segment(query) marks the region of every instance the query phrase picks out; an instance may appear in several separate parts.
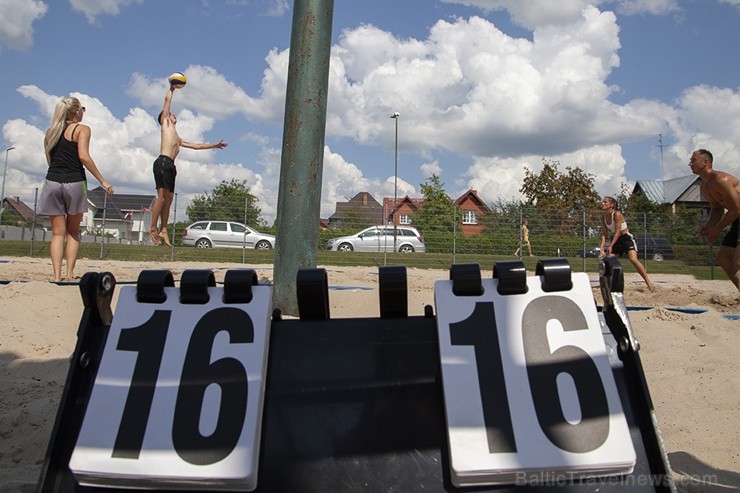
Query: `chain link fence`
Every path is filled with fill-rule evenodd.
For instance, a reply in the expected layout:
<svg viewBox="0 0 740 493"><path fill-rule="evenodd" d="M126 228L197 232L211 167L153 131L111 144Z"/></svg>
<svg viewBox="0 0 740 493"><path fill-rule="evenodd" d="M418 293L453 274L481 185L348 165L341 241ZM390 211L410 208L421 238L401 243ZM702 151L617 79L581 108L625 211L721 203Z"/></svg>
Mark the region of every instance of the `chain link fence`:
<svg viewBox="0 0 740 493"><path fill-rule="evenodd" d="M568 257L573 270L592 272L598 271L602 210L551 210L520 206L493 207L484 214L471 214L453 207L449 214L439 214L439 220L428 221L423 227L413 222L413 215L405 218L408 223L398 228L416 228L423 239L424 252L397 253L386 241L367 251L329 251L327 245L330 239L355 235L366 228L376 226L370 215L354 214L333 223L342 227L321 227L329 221L316 221L319 232L318 265L402 265L421 268L448 268L451 263L477 262L484 269L492 269L493 262L520 259L532 270L538 258ZM256 207L243 197L232 200L220 199L217 204L210 203L208 212L178 205L177 195L170 213L169 233L173 247L154 246L147 233L151 218L150 209L128 210L109 206L88 212L83 219L80 257L99 259L149 261L199 261L207 263L223 263L268 264L274 262L274 249L259 250L238 238L225 247L214 244L214 248L200 248L183 245L184 233L195 217L202 222L214 221L242 223L262 233L276 235L274 227L266 226ZM680 214L636 213L624 212L630 230L638 240L639 256L649 272L686 273L704 279L727 278L715 264L716 246L704 244L697 232L701 218L701 210L687 210ZM37 191L27 193L32 202L26 204L32 215L24 216L6 207L0 218L0 256L48 256L51 231L48 217L35 216ZM523 242L522 228L527 220L532 257ZM626 272L633 271L629 262L621 262ZM286 241L301 241L288 234ZM190 229L187 235L204 233Z"/></svg>

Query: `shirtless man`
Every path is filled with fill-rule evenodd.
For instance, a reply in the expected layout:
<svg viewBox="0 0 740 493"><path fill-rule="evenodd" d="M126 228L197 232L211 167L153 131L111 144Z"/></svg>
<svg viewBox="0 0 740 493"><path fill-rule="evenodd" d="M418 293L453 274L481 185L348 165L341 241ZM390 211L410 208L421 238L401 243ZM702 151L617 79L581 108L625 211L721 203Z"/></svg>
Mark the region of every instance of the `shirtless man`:
<svg viewBox="0 0 740 493"><path fill-rule="evenodd" d="M152 218L149 233L151 238L155 245L160 245L163 241L167 246L171 246L167 231L167 227L170 207L174 197L175 179L177 172L174 162L179 152L181 146L192 149L222 149L229 145L222 140L215 144L197 143L191 143L180 138L176 129L177 117L170 112L171 100L176 87L171 85L165 96L163 109L158 118L158 122L161 126L161 139L160 156L154 161L153 170L157 195L152 210Z"/></svg>
<svg viewBox="0 0 740 493"><path fill-rule="evenodd" d="M740 229L740 183L737 178L725 172L713 170L713 158L712 153L704 149L700 149L692 153L689 165L693 173L699 176L702 180L700 189L703 196L707 198L710 204L710 212L706 221L700 228L700 234L706 237L709 244L714 243L723 229L727 226L732 226L725 236L717 253L717 262L740 291L740 251L737 247Z"/></svg>

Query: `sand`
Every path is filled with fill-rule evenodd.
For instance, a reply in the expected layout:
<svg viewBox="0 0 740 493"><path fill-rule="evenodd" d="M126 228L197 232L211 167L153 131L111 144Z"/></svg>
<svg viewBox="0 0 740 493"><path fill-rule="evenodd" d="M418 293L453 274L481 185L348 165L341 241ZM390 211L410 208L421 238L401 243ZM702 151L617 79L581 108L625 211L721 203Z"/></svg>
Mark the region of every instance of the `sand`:
<svg viewBox="0 0 740 493"><path fill-rule="evenodd" d="M740 314L737 291L729 281L697 281L692 276L659 274L652 276L658 291L649 292L640 278L627 274L624 299L628 305L652 308L629 312L634 331L641 344L640 352L659 425L678 491L715 493L740 490L740 360L740 320L722 316ZM0 479L0 492L33 492L40 472L76 339L76 332L83 308L77 285L60 286L47 282L51 272L50 261L43 259L9 257L0 261L0 280L17 281L0 285ZM329 285L347 288L330 291L331 318L379 316L377 270L372 268L327 266ZM170 269L177 280L184 269L212 268L219 282L228 268L244 268L243 264L157 263L106 261L79 259L77 273L93 272L112 272L119 283L133 283L143 269ZM410 315L422 315L425 305L433 305L433 282L450 277L446 270L408 269L408 302ZM254 266L261 283L272 281L272 266ZM707 309L703 314L668 310L672 307ZM603 303L598 290L594 289L597 304ZM599 275L590 272L590 278L595 281ZM483 277L490 277L491 272L483 270Z"/></svg>

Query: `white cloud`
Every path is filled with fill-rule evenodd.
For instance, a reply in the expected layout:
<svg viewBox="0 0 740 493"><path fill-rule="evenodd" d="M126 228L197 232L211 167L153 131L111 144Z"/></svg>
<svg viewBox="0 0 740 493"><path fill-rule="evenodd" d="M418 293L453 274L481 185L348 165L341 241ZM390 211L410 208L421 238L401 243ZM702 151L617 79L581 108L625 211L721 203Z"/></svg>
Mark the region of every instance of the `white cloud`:
<svg viewBox="0 0 740 493"><path fill-rule="evenodd" d="M477 8L484 12L507 11L514 23L532 30L543 27L552 26L564 26L577 20L588 7L596 7L615 8L617 12L626 15L644 14L661 15L681 11L678 0L560 0L556 2L548 0L441 0L442 2L462 5ZM719 0L721 1L738 3L740 0Z"/></svg>
<svg viewBox="0 0 740 493"><path fill-rule="evenodd" d="M68 0L71 8L84 14L90 23L95 23L98 16L103 15L115 16L119 14L121 9L133 4L142 4L144 0Z"/></svg>
<svg viewBox="0 0 740 493"><path fill-rule="evenodd" d="M33 44L33 22L40 19L47 13L48 5L39 0L5 0L0 3L0 53L5 49L10 49L22 51L29 49Z"/></svg>

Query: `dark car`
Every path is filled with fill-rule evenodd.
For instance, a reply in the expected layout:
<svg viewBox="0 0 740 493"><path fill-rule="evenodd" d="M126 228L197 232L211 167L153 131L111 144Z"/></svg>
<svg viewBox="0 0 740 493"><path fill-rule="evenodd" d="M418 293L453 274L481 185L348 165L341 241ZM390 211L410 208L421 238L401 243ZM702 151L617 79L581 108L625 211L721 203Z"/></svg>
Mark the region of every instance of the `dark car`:
<svg viewBox="0 0 740 493"><path fill-rule="evenodd" d="M578 257L595 258L599 257L600 253L600 247L591 247L584 249L580 249L575 252L574 257Z"/></svg>
<svg viewBox="0 0 740 493"><path fill-rule="evenodd" d="M638 249L638 257L641 259L650 259L658 261L675 259L675 254L671 244L666 238L647 236L649 237L635 235Z"/></svg>
<svg viewBox="0 0 740 493"><path fill-rule="evenodd" d="M635 235L637 246L639 259L648 259L658 261L675 259L675 254L671 244L666 238L649 236L647 237ZM600 251L599 247L589 247L584 250L580 249L575 252L574 257L578 257L595 258L599 257Z"/></svg>

